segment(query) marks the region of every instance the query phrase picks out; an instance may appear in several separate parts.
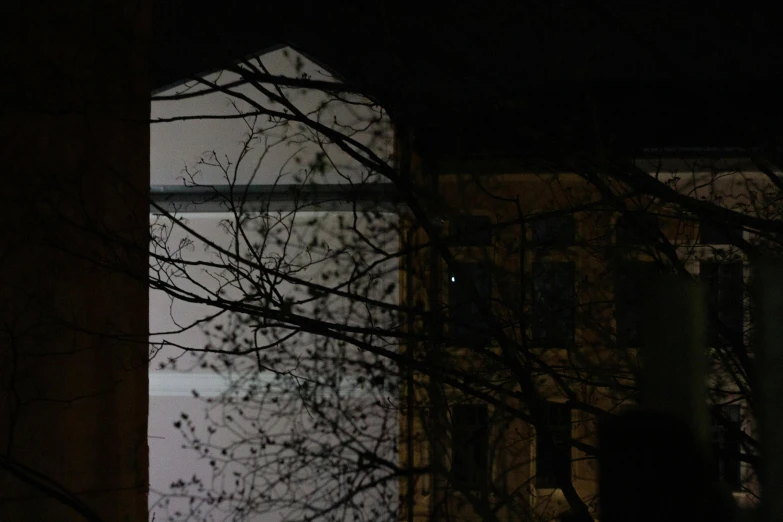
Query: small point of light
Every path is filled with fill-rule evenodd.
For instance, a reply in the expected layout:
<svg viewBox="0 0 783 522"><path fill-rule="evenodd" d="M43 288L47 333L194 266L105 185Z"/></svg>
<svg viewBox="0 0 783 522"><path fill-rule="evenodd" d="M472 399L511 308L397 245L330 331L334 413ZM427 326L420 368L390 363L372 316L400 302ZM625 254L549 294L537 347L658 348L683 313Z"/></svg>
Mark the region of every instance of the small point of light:
<svg viewBox="0 0 783 522"><path fill-rule="evenodd" d="M453 282L457 281L456 280L455 276L451 276L451 281Z"/></svg>

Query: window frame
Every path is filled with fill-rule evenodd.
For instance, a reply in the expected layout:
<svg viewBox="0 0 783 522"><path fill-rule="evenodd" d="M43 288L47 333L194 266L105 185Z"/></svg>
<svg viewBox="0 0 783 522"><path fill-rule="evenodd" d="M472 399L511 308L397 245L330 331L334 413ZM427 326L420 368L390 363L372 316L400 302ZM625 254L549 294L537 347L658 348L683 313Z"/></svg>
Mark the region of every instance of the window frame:
<svg viewBox="0 0 783 522"><path fill-rule="evenodd" d="M633 288L629 288L624 283L628 282L631 268L643 265L649 266L649 276L657 276L659 272L653 259L641 258L632 258L622 259L619 264L614 283L614 317L617 345L626 348L640 348L642 335L640 331L644 312L644 300L639 298L638 308L635 312L637 316L635 328L635 338L626 334L630 324L627 320L629 316L626 297L626 293L636 291L637 295L644 293L645 282L634 281Z"/></svg>
<svg viewBox="0 0 783 522"><path fill-rule="evenodd" d="M576 220L573 214L570 213L566 214L557 214L553 215L536 217L529 220L531 233L531 245L535 247L544 248L561 248L574 246L576 235ZM538 230L542 225L545 233L547 228L546 224L556 222L559 224L549 228L555 229L549 231L552 237L540 237ZM557 234L565 229L565 234ZM562 226L565 221L565 226Z"/></svg>
<svg viewBox="0 0 783 522"><path fill-rule="evenodd" d="M744 431L743 407L739 404L712 405L710 420L711 451L713 460L713 477L728 486L733 493L743 491L743 467L741 458L742 446L739 436L730 434L730 429L717 420L715 413L719 412L727 422L740 431ZM724 467L729 460L733 468L732 472L733 480L726 480L726 473ZM729 444L736 445L736 452L733 458L724 447ZM735 436L737 440L725 440L727 432L731 439ZM736 420L732 419L733 415L727 411L736 412Z"/></svg>
<svg viewBox="0 0 783 522"><path fill-rule="evenodd" d="M448 337L458 345L470 346L475 345L485 345L491 343L491 325L481 315L478 308L480 305L465 298L465 302L456 302L457 298L462 297L462 291L453 271L448 270L448 331ZM477 284L474 277L472 283L480 296L486 299L485 305L492 308L493 278L492 270L488 267L486 262L471 260L457 260L456 264L461 267L461 271L469 273L473 276L479 273L486 275L486 286ZM466 319L463 314L467 314L470 318L480 322L474 330L467 326L473 322ZM486 291L486 295L482 296L482 286Z"/></svg>
<svg viewBox="0 0 783 522"><path fill-rule="evenodd" d="M554 439L555 452L562 452L563 461L559 464L565 468L567 463L569 479L573 480L573 457L572 446L574 422L573 418L574 410L564 402L546 401L547 426ZM549 470L542 473L542 461L547 459L541 459L542 447L540 440L541 434L539 430L535 430L535 475L534 480L536 489L558 489L556 475L554 471ZM568 425L553 426L552 419L552 409L567 411ZM557 438L558 433L567 433L566 437L559 444ZM553 463L558 459L558 455L553 455L551 459Z"/></svg>
<svg viewBox="0 0 783 522"><path fill-rule="evenodd" d="M731 260L720 260L713 258L709 259L699 259L699 279L707 288L708 321L707 326L707 345L711 347L726 346L731 346L733 342L744 343L747 310L746 301L748 297L746 275L747 269L745 261L741 259ZM739 281L740 285L737 296L730 296L726 300L729 304L738 308L727 313L738 316L734 320L739 320L738 324L729 324L728 328L736 327L736 331L730 333L738 337L733 339L724 337L722 329L713 324L713 309L718 315L717 320L725 326L722 294L731 290L717 288L717 297L715 287L704 275L704 265L716 267L716 275L712 281L717 280L720 286L720 281L725 279L720 269L728 266L739 267L738 274L734 274L732 277L739 275Z"/></svg>
<svg viewBox="0 0 783 522"><path fill-rule="evenodd" d="M700 221L698 229L698 243L701 245L710 246L733 245L732 238L738 239L742 239L744 234L742 228L734 225L722 225L709 221ZM712 235L705 241L703 236L705 231Z"/></svg>
<svg viewBox="0 0 783 522"><path fill-rule="evenodd" d="M567 348L574 345L576 336L576 315L578 304L576 288L576 279L577 267L576 263L570 260L543 259L533 259L530 265L531 313L530 338L533 347ZM544 267L549 265L565 266L569 267L570 287L566 292L570 291L570 301L565 309L570 309L570 316L566 319L568 331L565 337L552 338L548 332L548 328L541 326L542 322L541 317L548 316L554 312L541 309L546 300L542 298L543 292L537 289L537 267ZM552 317L546 317L547 327L556 322ZM545 328L543 336L537 333L541 328ZM553 299L556 303L559 299Z"/></svg>
<svg viewBox="0 0 783 522"><path fill-rule="evenodd" d="M459 214L450 218L448 224L448 234L449 244L453 246L464 247L487 247L492 246L493 240L492 218L488 215L476 214Z"/></svg>
<svg viewBox="0 0 783 522"><path fill-rule="evenodd" d="M450 405L451 431L451 464L449 470L449 478L452 486L455 490L469 492L481 492L486 490L489 484L491 476L490 445L491 424L490 419L490 407L486 404L463 403ZM479 410L479 415L459 415L459 411L464 409ZM469 451L465 451L476 437L481 437L478 441L478 447ZM472 422L457 423L460 417L473 417ZM476 454L482 455L482 459L479 463L475 461ZM468 466L465 459L473 460ZM464 435L469 432L469 437Z"/></svg>
<svg viewBox="0 0 783 522"><path fill-rule="evenodd" d="M621 246L639 246L648 245L657 241L657 238L661 231L661 219L658 215L646 210L628 210L618 216L614 221L614 244Z"/></svg>

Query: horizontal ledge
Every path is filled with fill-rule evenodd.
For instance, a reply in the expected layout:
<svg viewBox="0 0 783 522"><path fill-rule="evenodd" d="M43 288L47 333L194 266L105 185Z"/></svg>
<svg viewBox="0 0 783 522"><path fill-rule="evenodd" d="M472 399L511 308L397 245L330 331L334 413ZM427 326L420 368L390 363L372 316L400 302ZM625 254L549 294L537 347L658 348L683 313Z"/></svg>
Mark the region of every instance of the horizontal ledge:
<svg viewBox="0 0 783 522"><path fill-rule="evenodd" d="M226 391L230 382L222 376L213 373L173 372L154 371L149 373L149 396L193 396L194 389L202 397L215 397Z"/></svg>
<svg viewBox="0 0 783 522"><path fill-rule="evenodd" d="M198 396L206 398L219 396L224 393L233 389L235 393L241 393L246 390L250 390L251 385L258 387L272 384L272 390L282 393L289 392L293 389L290 384L286 385L279 380L275 380L275 373L257 373L252 380L245 378L235 381L226 376L213 373L201 372L152 371L149 374L149 397L193 397L193 391L197 392ZM366 393L358 379L354 377L344 377L337 387L342 394L356 396ZM332 386L325 385L328 389Z"/></svg>
<svg viewBox="0 0 783 522"><path fill-rule="evenodd" d="M150 214L189 212L203 212L207 213L240 211L245 212L292 211L324 211L376 211L397 212L403 207L401 199L392 184L373 183L356 185L342 184L313 184L243 185L239 186L221 185L188 186L182 185L151 185L150 190Z"/></svg>

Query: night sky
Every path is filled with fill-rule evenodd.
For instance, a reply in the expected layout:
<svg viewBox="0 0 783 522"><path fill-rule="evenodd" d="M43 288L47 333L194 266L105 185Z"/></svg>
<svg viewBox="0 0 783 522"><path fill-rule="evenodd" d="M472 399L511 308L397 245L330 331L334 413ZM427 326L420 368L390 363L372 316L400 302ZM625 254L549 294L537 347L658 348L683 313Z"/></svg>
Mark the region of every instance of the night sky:
<svg viewBox="0 0 783 522"><path fill-rule="evenodd" d="M417 2L332 3L309 1L289 3L236 1L216 9L195 2L156 2L151 60L154 87L159 88L193 74L216 69L233 60L286 42L375 95L388 109L424 121L442 120L457 112L482 119L490 112L508 114L508 110L520 111L516 118L549 122L565 119L577 126L590 115L577 115L588 101L598 107L607 132L650 146L709 147L759 145L777 126L776 115L780 110L778 87L783 76L783 48L773 26L778 16L775 8L752 8L683 6L678 2L602 2L586 8L581 2L483 2L472 6L459 3L447 9L424 8Z"/></svg>

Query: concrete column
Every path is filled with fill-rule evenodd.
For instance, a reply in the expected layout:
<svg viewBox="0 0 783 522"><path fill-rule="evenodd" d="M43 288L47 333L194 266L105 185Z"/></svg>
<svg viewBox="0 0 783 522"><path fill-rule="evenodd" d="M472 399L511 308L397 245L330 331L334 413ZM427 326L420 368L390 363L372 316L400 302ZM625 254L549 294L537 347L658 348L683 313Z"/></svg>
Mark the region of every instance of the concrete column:
<svg viewBox="0 0 783 522"><path fill-rule="evenodd" d="M74 521L79 520L134 521L147 519L146 492L148 476L147 437L147 290L143 277L146 273L147 194L149 183L149 87L147 65L150 13L147 0L106 2L89 0L77 2L14 2L6 21L0 55L5 74L0 91L0 142L3 146L3 200L0 206L0 383L0 520Z"/></svg>
<svg viewBox="0 0 783 522"><path fill-rule="evenodd" d="M783 369L783 287L783 263L778 259L760 259L754 267L754 295L757 307L757 337L755 341L757 368L757 383L756 411L758 415L759 433L762 446L761 489L761 518L763 522L780 520L783 515L783 497L780 493L783 482L783 448L781 444L783 440L783 396L783 381L780 374Z"/></svg>
<svg viewBox="0 0 783 522"><path fill-rule="evenodd" d="M660 276L651 287L646 302L643 326L643 334L647 341L641 353L642 377L642 401L645 408L674 415L687 424L696 439L706 449L709 436L709 421L707 407L706 299L701 283L672 276Z"/></svg>
<svg viewBox="0 0 783 522"><path fill-rule="evenodd" d="M654 280L643 296L646 305L642 332L645 346L640 354L641 378L641 409L603 420L600 432L600 458L601 520L605 522L632 522L714 520L732 520L732 502L722 503L723 499L715 492L708 475L707 460L706 354L705 345L706 318L704 293L699 283L670 276L663 276Z"/></svg>

